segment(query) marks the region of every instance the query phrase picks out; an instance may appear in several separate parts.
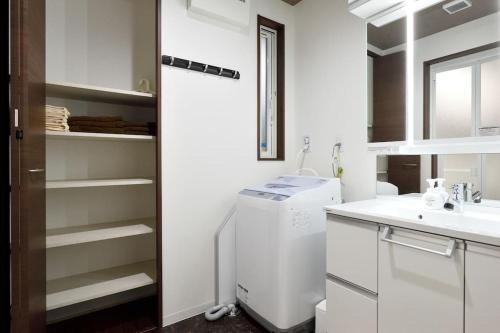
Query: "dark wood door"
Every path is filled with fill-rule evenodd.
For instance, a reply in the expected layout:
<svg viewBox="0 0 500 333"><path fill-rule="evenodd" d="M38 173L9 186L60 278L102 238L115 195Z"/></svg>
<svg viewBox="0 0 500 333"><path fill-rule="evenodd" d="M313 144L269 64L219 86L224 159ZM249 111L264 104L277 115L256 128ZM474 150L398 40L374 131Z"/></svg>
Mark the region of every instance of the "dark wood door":
<svg viewBox="0 0 500 333"><path fill-rule="evenodd" d="M373 71L373 142L404 141L406 136L406 56L404 51L374 58Z"/></svg>
<svg viewBox="0 0 500 333"><path fill-rule="evenodd" d="M2 1L0 7L0 33L1 49L0 60L0 75L1 79L0 98L1 105L0 110L0 189L0 332L10 332L10 228L10 164L9 160L10 148L9 107L9 11L9 1Z"/></svg>
<svg viewBox="0 0 500 333"><path fill-rule="evenodd" d="M11 225L12 323L11 332L45 332L45 281L46 277L45 248L45 98L45 0L11 0L11 97L10 116L11 154Z"/></svg>
<svg viewBox="0 0 500 333"><path fill-rule="evenodd" d="M421 189L420 190L421 157L417 155L415 156L410 155L408 156L388 156L388 182L398 187L400 195L412 193L420 193Z"/></svg>

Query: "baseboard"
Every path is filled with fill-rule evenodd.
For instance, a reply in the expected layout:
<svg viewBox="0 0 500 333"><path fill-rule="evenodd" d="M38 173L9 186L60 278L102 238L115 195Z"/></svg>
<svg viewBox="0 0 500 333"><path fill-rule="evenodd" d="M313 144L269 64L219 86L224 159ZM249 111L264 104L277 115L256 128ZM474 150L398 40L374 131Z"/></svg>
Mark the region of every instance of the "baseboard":
<svg viewBox="0 0 500 333"><path fill-rule="evenodd" d="M214 301L212 301L204 304L187 309L183 310L167 315L163 317L163 327L168 326L181 321L203 313L208 309L214 305Z"/></svg>

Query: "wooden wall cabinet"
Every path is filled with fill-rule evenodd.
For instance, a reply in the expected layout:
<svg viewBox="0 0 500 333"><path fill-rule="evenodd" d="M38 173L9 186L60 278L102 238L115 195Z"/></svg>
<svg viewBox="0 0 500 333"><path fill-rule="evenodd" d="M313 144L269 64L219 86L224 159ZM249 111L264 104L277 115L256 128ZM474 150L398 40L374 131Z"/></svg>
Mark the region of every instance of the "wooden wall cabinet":
<svg viewBox="0 0 500 333"><path fill-rule="evenodd" d="M160 36L161 0L150 0L138 3L121 0L114 0L101 3L87 1L63 2L12 0L10 4L11 68L10 90L11 184L11 218L12 332L66 332L78 329L85 331L145 331L162 325L161 206L161 128ZM45 104L67 107L74 116L121 116L129 122L156 122L156 135L140 135L45 131ZM144 77L150 79L157 92L135 92L135 79ZM128 35L118 26L109 25L105 18L115 14L118 23L127 25L137 36ZM79 32L87 36L86 43L79 43ZM135 14L138 9L142 15L125 15L122 20L119 13ZM124 45L134 55L122 53ZM125 83L122 77L128 74L131 82ZM65 39L56 34L65 30ZM123 59L131 59L135 62L131 65ZM75 45L79 47L80 52L74 53ZM65 6L63 11L57 6Z"/></svg>

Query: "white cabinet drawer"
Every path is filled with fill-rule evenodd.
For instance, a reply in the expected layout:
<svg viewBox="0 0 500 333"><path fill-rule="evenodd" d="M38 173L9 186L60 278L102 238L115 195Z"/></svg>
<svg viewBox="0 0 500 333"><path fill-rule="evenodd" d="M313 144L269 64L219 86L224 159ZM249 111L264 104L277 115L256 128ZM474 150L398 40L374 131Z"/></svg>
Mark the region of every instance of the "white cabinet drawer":
<svg viewBox="0 0 500 333"><path fill-rule="evenodd" d="M458 333L463 332L464 293L464 251L462 242L439 236L395 228L387 229L390 233L383 235L386 227L381 226L381 239L379 247L379 292L378 297L379 333Z"/></svg>
<svg viewBox="0 0 500 333"><path fill-rule="evenodd" d="M377 273L378 251L378 225L370 223L358 221L329 214L327 226L327 272L334 276L374 292L377 293Z"/></svg>
<svg viewBox="0 0 500 333"><path fill-rule="evenodd" d="M467 243L467 249L465 253L465 284L466 288L465 299L465 333L499 333L500 327L500 248L496 247L472 243Z"/></svg>
<svg viewBox="0 0 500 333"><path fill-rule="evenodd" d="M337 281L327 280L327 331L330 333L377 333L377 301L375 295L370 295L365 292L358 291L353 287Z"/></svg>

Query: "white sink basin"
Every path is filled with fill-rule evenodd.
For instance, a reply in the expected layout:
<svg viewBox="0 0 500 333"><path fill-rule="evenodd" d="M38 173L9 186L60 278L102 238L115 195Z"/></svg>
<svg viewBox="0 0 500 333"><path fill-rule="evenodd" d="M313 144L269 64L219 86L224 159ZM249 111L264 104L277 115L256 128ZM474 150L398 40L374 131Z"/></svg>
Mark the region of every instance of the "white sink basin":
<svg viewBox="0 0 500 333"><path fill-rule="evenodd" d="M327 212L339 215L381 223L441 234L462 239L488 243L500 246L500 207L490 207L482 205L465 205L464 212L460 213L444 210L431 210L424 207L419 197L413 197L402 196L398 197L380 197L376 199L349 203L341 205L326 207Z"/></svg>

